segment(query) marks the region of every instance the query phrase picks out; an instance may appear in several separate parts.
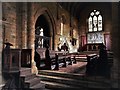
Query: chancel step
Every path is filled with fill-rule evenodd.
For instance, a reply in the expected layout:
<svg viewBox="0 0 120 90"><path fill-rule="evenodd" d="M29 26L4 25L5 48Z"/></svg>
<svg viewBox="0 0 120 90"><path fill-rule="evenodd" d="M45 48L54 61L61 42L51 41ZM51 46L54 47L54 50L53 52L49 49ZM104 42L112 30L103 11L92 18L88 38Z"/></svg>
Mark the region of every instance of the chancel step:
<svg viewBox="0 0 120 90"><path fill-rule="evenodd" d="M31 73L31 68L21 68L20 71L20 75L32 74Z"/></svg>
<svg viewBox="0 0 120 90"><path fill-rule="evenodd" d="M26 75L28 74L24 75L20 75L22 76L20 77L26 81L32 78L35 78L36 76L36 74L31 74L33 73L30 74Z"/></svg>
<svg viewBox="0 0 120 90"><path fill-rule="evenodd" d="M46 70L48 71L43 70L38 72L40 73L39 76L41 78L42 82L46 82L46 84L50 89L50 87L53 88L53 87L56 88L58 87L53 86L54 84L51 85L51 83L54 83L61 84L69 86L73 87L86 88L86 87L89 88L110 88L110 86L111 86L109 82L110 82L109 80L105 79L103 78L105 77L98 77L90 78L86 76L83 74L76 74L61 72L52 71ZM67 88L66 86L64 87ZM59 87L61 87L60 85Z"/></svg>
<svg viewBox="0 0 120 90"><path fill-rule="evenodd" d="M26 90L47 90L45 88L45 84L41 83L41 79L35 74L33 74L31 73L31 69L29 68L22 68L20 71L20 75L22 86L20 86Z"/></svg>
<svg viewBox="0 0 120 90"><path fill-rule="evenodd" d="M37 77L33 78L32 78L26 81L25 82L26 86L30 87L35 85L39 83L40 83L40 78L35 78Z"/></svg>
<svg viewBox="0 0 120 90"><path fill-rule="evenodd" d="M79 88L81 87L75 87L77 86L74 87L70 85L60 84L62 83L51 82L45 81L41 81L41 83L44 83L46 88L51 89L55 88L53 89L57 88L56 89L60 88L59 89L65 88L69 89L67 88L74 89L83 89L83 87Z"/></svg>
<svg viewBox="0 0 120 90"><path fill-rule="evenodd" d="M46 88L45 89L45 84L41 82L42 83L39 83L35 85L30 87L30 90L50 90Z"/></svg>
<svg viewBox="0 0 120 90"><path fill-rule="evenodd" d="M56 71L44 70L39 70L38 74L39 73L38 77L40 75L46 75L60 77L70 78L77 79L84 79L85 75L86 74L82 74L68 73Z"/></svg>
<svg viewBox="0 0 120 90"><path fill-rule="evenodd" d="M63 84L72 86L76 87L74 86L79 87L85 87L96 88L97 87L98 88L103 87L101 88L109 87L109 85L104 83L100 83L93 81L81 80L77 80L70 78L58 77L50 76L40 75L41 80L50 82L54 82Z"/></svg>

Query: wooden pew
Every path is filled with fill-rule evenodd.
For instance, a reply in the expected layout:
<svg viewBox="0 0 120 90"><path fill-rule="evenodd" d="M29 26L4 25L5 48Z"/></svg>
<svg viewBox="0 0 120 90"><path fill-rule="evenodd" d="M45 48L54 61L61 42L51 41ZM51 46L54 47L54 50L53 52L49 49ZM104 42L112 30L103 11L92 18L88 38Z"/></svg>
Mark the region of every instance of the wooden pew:
<svg viewBox="0 0 120 90"><path fill-rule="evenodd" d="M46 48L39 48L36 50L39 55L40 59L40 62L37 63L40 63L40 67L37 68L40 69L44 69L55 70L59 70L60 67L66 67L68 65L72 65L71 59L71 55L68 54L68 51L61 51L63 52L59 51L49 50L48 52L50 53L46 55L48 56L45 55L46 51Z"/></svg>
<svg viewBox="0 0 120 90"><path fill-rule="evenodd" d="M91 54L87 55L87 61L86 70L86 74L91 75L95 74L97 69L98 55L96 54Z"/></svg>
<svg viewBox="0 0 120 90"><path fill-rule="evenodd" d="M44 69L45 67L45 54L46 48L37 48L35 54L36 58L35 56L36 65L38 69Z"/></svg>
<svg viewBox="0 0 120 90"><path fill-rule="evenodd" d="M108 62L112 67L113 61L113 52L108 51L107 54L108 58Z"/></svg>
<svg viewBox="0 0 120 90"><path fill-rule="evenodd" d="M31 62L32 54L31 56L32 49L21 49L21 67L27 67L31 68Z"/></svg>
<svg viewBox="0 0 120 90"><path fill-rule="evenodd" d="M54 50L49 50L49 55L51 63L50 62L51 66L51 69L54 70L59 70L59 68L58 64L59 66L58 61L58 57Z"/></svg>
<svg viewBox="0 0 120 90"><path fill-rule="evenodd" d="M54 70L59 70L59 67L66 66L65 57L66 56L59 57L58 53L57 52L53 50L49 50L47 54L46 49L47 48L39 48L36 50L40 57L40 67L37 68L41 69Z"/></svg>
<svg viewBox="0 0 120 90"><path fill-rule="evenodd" d="M71 65L75 63L76 63L75 55L77 54L73 53L75 54L71 53L69 55L68 51L59 51L49 50L48 48L48 52L46 48L39 48L35 51L39 54L40 60L38 63L40 63L40 65L38 65L38 69L44 69L55 70L59 70L60 67L66 67L67 65Z"/></svg>
<svg viewBox="0 0 120 90"><path fill-rule="evenodd" d="M71 65L76 63L75 55L77 55L75 53L73 54L68 53L68 51L51 51L54 52L57 57L56 60L57 58L56 63L56 68L58 71L60 67L68 67L66 66Z"/></svg>
<svg viewBox="0 0 120 90"><path fill-rule="evenodd" d="M57 68L62 67L66 67L67 66L66 57L67 51L55 51L55 52L58 57L57 59L58 61L59 66L58 64L59 67Z"/></svg>
<svg viewBox="0 0 120 90"><path fill-rule="evenodd" d="M72 63L75 64L77 63L76 60L77 53L69 53L71 60Z"/></svg>

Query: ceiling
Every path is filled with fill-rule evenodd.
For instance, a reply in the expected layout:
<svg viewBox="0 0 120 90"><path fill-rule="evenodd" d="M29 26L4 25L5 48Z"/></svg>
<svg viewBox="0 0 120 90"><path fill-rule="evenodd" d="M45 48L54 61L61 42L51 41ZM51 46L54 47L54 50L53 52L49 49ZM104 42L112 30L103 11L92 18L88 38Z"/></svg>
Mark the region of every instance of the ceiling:
<svg viewBox="0 0 120 90"><path fill-rule="evenodd" d="M85 8L91 6L89 7L94 6L101 6L102 8L103 5L106 6L108 5L111 6L111 2L59 2L59 5L64 8L73 16L79 19L79 16L80 14Z"/></svg>
<svg viewBox="0 0 120 90"><path fill-rule="evenodd" d="M60 5L64 8L69 11L71 15L76 16L78 15L78 10L79 12L86 6L84 4L86 3L80 2L59 2Z"/></svg>

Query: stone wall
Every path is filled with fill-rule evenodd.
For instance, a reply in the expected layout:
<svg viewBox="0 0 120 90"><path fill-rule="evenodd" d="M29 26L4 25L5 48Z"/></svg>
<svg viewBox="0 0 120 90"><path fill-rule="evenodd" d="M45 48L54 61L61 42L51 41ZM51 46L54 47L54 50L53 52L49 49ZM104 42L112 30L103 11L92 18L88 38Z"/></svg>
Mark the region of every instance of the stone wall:
<svg viewBox="0 0 120 90"><path fill-rule="evenodd" d="M6 41L11 42L14 46L13 45L14 48L17 47L16 42L16 24L17 26L16 20L17 22L16 15L16 9L17 11L16 7L16 3L2 3L2 8L4 8L2 11L3 18L5 22L3 25L4 33L4 39L3 37L4 41L3 39L4 43Z"/></svg>
<svg viewBox="0 0 120 90"><path fill-rule="evenodd" d="M80 16L79 23L80 21L79 26L79 30L80 36L83 36L81 35L86 36L86 34L88 31L88 19L89 15L91 12L92 11L95 9L100 11L103 18L103 30L104 34L107 33L105 34L110 34L110 33L112 29L112 11L111 13L112 8L112 4L110 3L105 2L103 3L97 2L99 3L94 3L90 5L88 4L89 5L84 8L83 9L80 13ZM111 35L110 37L110 47L112 42L111 39ZM80 42L81 45L81 40ZM82 39L78 39L80 40Z"/></svg>
<svg viewBox="0 0 120 90"><path fill-rule="evenodd" d="M64 25L63 36L66 38L69 50L71 51L69 52L73 52L77 51L78 45L79 45L79 41L78 38L79 40L78 33L78 20L77 19L72 17L73 16L70 17L70 15L64 8L60 8L59 6L58 12L58 16L59 14L57 21L57 29L56 34L57 32L56 37L56 44L55 42L56 48L55 49L57 50L58 43L60 43L59 39L60 37L60 27L61 19L60 21L62 14L65 18L65 22ZM70 36L70 31L71 29L75 31L76 35L74 35L74 39L75 37L77 39L77 43L76 41L77 45L73 46L71 43L72 36ZM70 27L70 19L71 17L72 18L72 22L71 20L72 26L74 26L74 28L72 27Z"/></svg>
<svg viewBox="0 0 120 90"><path fill-rule="evenodd" d="M110 34L110 40L111 52L112 50L114 55L112 56L114 57L113 62L113 66L111 72L111 84L113 88L118 88L120 87L119 83L120 84L119 80L120 82L119 76L120 76L119 72L120 73L119 71L120 67L119 63L120 64L119 58L120 58L119 52L120 52L119 48L120 38L119 40L120 35L119 32L120 34L119 29L120 29L119 24L120 24L119 17L120 11L119 13L120 9L119 11L120 7L120 3L119 5L116 1L116 3L112 3L108 5L104 3L102 4L98 4L95 6L84 7L86 8L81 12L80 17L81 17L79 21L80 21L80 27L79 29L80 35L85 35L85 33L86 33L88 29L87 28L87 22L86 18L88 17L90 12L94 9L97 9L101 11L103 16L103 23L104 35L105 33L108 34L106 33ZM81 45L81 40L80 43Z"/></svg>
<svg viewBox="0 0 120 90"><path fill-rule="evenodd" d="M118 87L118 81L114 81L117 80L119 80L119 75L118 71L120 67L119 64L119 45L119 38L118 21L118 3L116 3L112 4L112 8L109 3L109 5L105 3L93 5L91 6L86 6L80 13L80 19L78 20L74 17L72 15L72 26L74 26L74 28L72 27L70 27L70 16L69 12L59 6L57 8L57 4L54 2L49 2L51 3L45 2L40 2L28 3L26 2L22 3L8 2L4 2L2 6L2 14L2 18L4 22L2 25L0 21L0 70L1 70L2 52L4 45L3 47L3 43L7 41L13 44L13 47L11 48L28 48L32 49L32 64L33 72L37 72L35 71L34 62L34 51L35 29L35 25L36 21L40 15L45 15L49 23L52 37L54 36L54 39L50 39L55 41L51 43L51 49L57 50L57 49L59 42L59 38L61 37L60 32L61 17L64 16L65 18L63 35L66 39L69 46L71 53L74 49L78 50L77 49L81 43L81 39L79 37L82 35L86 35L87 30L88 30L86 17L87 19L89 15L89 13L92 11L90 10L96 9L101 11L103 16L103 20L104 26L103 24L104 33L110 33L111 37L110 36L111 43L110 41L112 49L115 55L113 56L115 57L113 71L113 78L114 82L113 87ZM77 39L77 45L73 46L71 43L72 36L70 36L70 31L71 29L74 30L75 35L73 37ZM0 73L0 85L5 82L1 79L2 77L1 72ZM79 24L78 26L78 22L79 20ZM54 46L53 48L52 46L53 44ZM79 29L78 27L79 25Z"/></svg>
<svg viewBox="0 0 120 90"><path fill-rule="evenodd" d="M47 19L49 23L51 32L51 41L54 41L50 44L51 49L57 50L58 42L59 44L60 30L60 23L61 23L60 19L62 16L63 15L65 16L64 31L63 35L66 39L68 44L71 51L78 47L78 44L74 46L72 46L70 42L71 38L70 34L69 36L70 30L70 16L68 12L65 9L58 6L58 10L59 12L57 14L57 8L56 10L57 4L58 3L50 2L51 3L46 2L42 3L44 2L35 3L37 2L32 3L28 2L21 3L15 2L4 2L2 6L3 8L2 15L3 15L2 19L3 18L5 22L3 25L4 28L3 29L4 33L3 42L9 42L13 44L12 48L26 48L32 49L32 66L34 66L35 65L34 60L34 50L35 32L35 24L37 20L40 15L44 15ZM74 38L78 39L77 40L77 43L79 43L78 32L78 20L75 18L73 18L72 22L73 22L75 27L74 30L76 34ZM58 14L58 19L57 17ZM55 38L52 38L53 37Z"/></svg>
<svg viewBox="0 0 120 90"><path fill-rule="evenodd" d="M0 84L1 85L4 83L2 79L2 54L3 42L3 36L2 38L3 34L2 25L2 21L0 21ZM1 12L0 16L0 20L2 19L2 3L0 1L0 14ZM1 86L0 88L1 90Z"/></svg>
<svg viewBox="0 0 120 90"><path fill-rule="evenodd" d="M119 48L120 44L119 46L120 42L120 37L119 39L120 35L120 30L119 32L120 26L119 27L120 23L119 19L120 11L119 13L120 9L120 6L118 8L119 3L114 3L116 2L112 3L112 29L111 33L112 39L112 48L114 55L114 61L112 69L112 73L111 74L113 82L112 85L114 88L120 88L120 77L119 79L120 75L120 59L119 61L120 57L120 52Z"/></svg>
<svg viewBox="0 0 120 90"><path fill-rule="evenodd" d="M28 26L29 22L27 17L29 17L29 15L27 11L28 10L27 3L16 3L10 2L12 3L4 3L3 8L4 8L3 13L3 17L7 22L4 27L5 27L5 38L4 42L6 40L10 42L14 45L13 48L27 48L28 44L27 46L27 34L28 30L26 29L30 26ZM59 36L60 26L60 22L61 24L60 19L62 15L64 15L66 20L65 24L64 25L64 36L67 37L68 41L71 39L69 34L70 32L70 16L68 12L64 9L58 6L58 9L59 13L58 11L59 16L58 14L59 19L57 19L57 8L56 10L57 4L55 3L51 3L53 2L47 3L40 2L38 3L33 3L33 8L34 10L29 12L32 12L34 16L33 17L34 21L31 21L35 23L38 17L37 15L40 15L44 13L44 9L48 11L49 11L49 15L51 15L50 17L52 18L54 23L50 22L51 23L53 24L54 28L52 27L54 30L56 36L55 37ZM72 21L75 25L76 26L75 30L77 34L78 27L77 29L77 20L76 21L74 17ZM58 48L57 47L57 43L58 39L56 40L55 38L55 42L54 45L55 45L54 49ZM77 38L78 40L78 35L74 38ZM8 14L5 13L10 13ZM42 10L43 8L43 12ZM75 21L76 23L74 23Z"/></svg>
<svg viewBox="0 0 120 90"><path fill-rule="evenodd" d="M69 46L70 48L71 46L71 49L78 47L76 44L76 46L72 46L70 42L71 36L70 38L69 32L70 34L70 16L68 12L63 8L62 8L58 5L56 4L58 3L51 3L53 2L47 3L48 2L44 3L43 2L39 3L34 3L34 10L35 16L35 20L37 19L40 14L41 16L41 13L44 14L44 11L41 11L44 9L50 12L48 13L52 16L49 17L52 18L52 22L48 22L52 24L50 25L53 25L52 29L54 29L54 33L51 34L54 34L54 48L52 49L57 50L58 45L59 41L60 36L61 38L60 33L60 29L61 17L64 16L65 18L64 28L63 35L66 39L68 42L67 42ZM78 23L75 21L77 21L74 17L73 22L75 22L77 23L75 23L76 25L77 26ZM79 42L78 37L78 35L76 35L75 38L77 39L77 43L79 43L78 40ZM78 28L77 27L75 29L76 33L78 32ZM53 44L52 42L51 47Z"/></svg>

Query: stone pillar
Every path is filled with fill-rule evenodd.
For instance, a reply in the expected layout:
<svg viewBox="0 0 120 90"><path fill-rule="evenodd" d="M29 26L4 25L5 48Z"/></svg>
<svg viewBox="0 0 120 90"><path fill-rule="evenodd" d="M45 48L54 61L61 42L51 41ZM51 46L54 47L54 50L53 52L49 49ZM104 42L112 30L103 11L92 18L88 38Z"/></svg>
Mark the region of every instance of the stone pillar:
<svg viewBox="0 0 120 90"><path fill-rule="evenodd" d="M111 36L112 46L112 50L114 55L113 56L114 60L113 58L113 65L111 75L112 79L111 77L112 81L112 84L111 84L113 88L118 88L120 86L118 82L119 82L119 79L118 79L120 76L119 77L120 68L120 64L119 55L120 57L119 52L120 52L119 49L120 48L119 45L119 37L118 22L118 17L119 19L118 14L118 2L112 2L112 27Z"/></svg>
<svg viewBox="0 0 120 90"><path fill-rule="evenodd" d="M118 43L120 44L120 30L119 32L120 28L120 2L119 0L118 13L119 13L118 16L118 21L119 19L118 24L118 33L119 31L118 35L118 39L119 39ZM118 72L119 70L118 74L118 78L119 76L118 81L118 85L119 87L117 88L120 88L120 59L119 61L120 57L120 50L118 50L118 55L119 53L118 57L119 56L118 62L119 60L118 66L119 64ZM119 48L120 45L118 45L118 47L119 49L120 47Z"/></svg>
<svg viewBox="0 0 120 90"><path fill-rule="evenodd" d="M2 87L5 83L5 82L2 76L2 57L3 43L3 30L2 23L3 25L2 18L2 2L0 2L0 90L2 89Z"/></svg>
<svg viewBox="0 0 120 90"><path fill-rule="evenodd" d="M22 32L21 34L22 26L21 28L22 24L22 16L21 18L22 14L21 9L22 11L21 7L22 3L20 2L19 4L17 1L16 6L16 43L15 48L22 48L22 37L21 39Z"/></svg>
<svg viewBox="0 0 120 90"><path fill-rule="evenodd" d="M21 36L22 40L20 41L22 41L21 45L23 45L21 47L26 49L27 47L27 2L22 3L22 7L21 5L22 11L22 16L21 14L22 20L22 24L21 28L22 32L21 31L22 35L21 34L22 38Z"/></svg>
<svg viewBox="0 0 120 90"><path fill-rule="evenodd" d="M27 40L27 47L30 49L32 49L32 62L31 60L32 66L31 64L32 71L33 73L37 73L37 70L36 65L34 59L34 47L35 33L35 27L34 29L35 25L34 18L33 11L34 13L34 8L33 3L29 2L28 3L27 7L28 5L28 10L27 8L28 12L28 17L27 15L28 19L27 17L28 20L27 25L27 35L28 33Z"/></svg>

